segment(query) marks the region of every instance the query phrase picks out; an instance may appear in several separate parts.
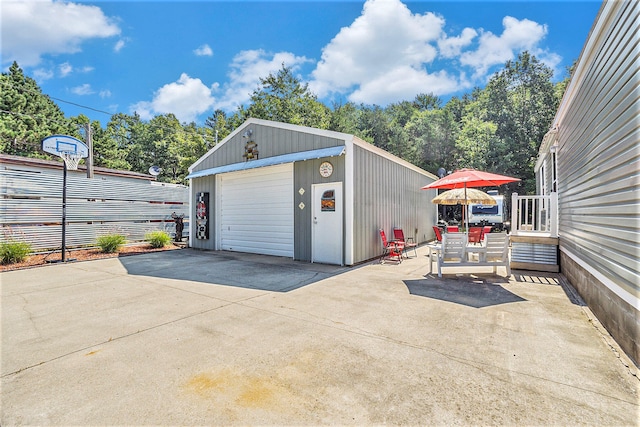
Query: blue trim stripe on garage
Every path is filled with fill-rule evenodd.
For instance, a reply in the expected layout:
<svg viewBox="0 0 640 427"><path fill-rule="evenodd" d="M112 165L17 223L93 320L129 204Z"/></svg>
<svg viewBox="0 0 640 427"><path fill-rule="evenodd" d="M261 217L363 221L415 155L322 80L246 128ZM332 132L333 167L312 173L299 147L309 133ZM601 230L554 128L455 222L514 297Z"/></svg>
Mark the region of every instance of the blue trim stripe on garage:
<svg viewBox="0 0 640 427"><path fill-rule="evenodd" d="M297 152L250 161L241 162L203 170L191 173L184 179L190 179L223 173L245 170L294 162L327 157L334 157L343 155L345 151L345 146L335 146L326 148L301 152Z"/></svg>

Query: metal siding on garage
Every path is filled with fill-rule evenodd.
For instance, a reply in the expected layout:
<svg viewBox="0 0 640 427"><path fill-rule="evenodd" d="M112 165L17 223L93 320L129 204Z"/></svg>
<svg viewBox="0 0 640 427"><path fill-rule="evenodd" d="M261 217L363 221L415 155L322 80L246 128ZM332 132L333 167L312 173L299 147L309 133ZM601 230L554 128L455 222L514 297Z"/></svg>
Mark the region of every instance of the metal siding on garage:
<svg viewBox="0 0 640 427"><path fill-rule="evenodd" d="M334 157L317 159L294 163L294 199L295 243L295 259L303 261L311 262L312 242L312 192L313 184L336 182L344 182L345 178L345 156ZM324 161L330 161L334 167L334 172L330 177L326 178L321 177L319 171L319 166ZM344 242L345 236L342 237Z"/></svg>
<svg viewBox="0 0 640 427"><path fill-rule="evenodd" d="M354 144L354 204L353 208L354 224L354 262L360 262L380 256L382 252L382 245L378 230L382 228L388 236L392 236L392 227L399 227L403 229L405 237L412 237L417 243L422 243L433 238L432 226L436 224L437 206L430 202L435 195L435 190L422 190L421 187L435 181L435 177L424 171L419 172L417 167L409 167L373 146L365 148Z"/></svg>
<svg viewBox="0 0 640 427"><path fill-rule="evenodd" d="M217 229L216 230L217 219L215 213L216 187L215 189L216 176L214 175L191 180L192 189L191 194L192 201L190 214L192 219L190 233L191 237L190 244L193 248L207 250L216 250L216 243ZM209 192L209 239L201 239L197 238L197 234L195 229L196 225L196 209L195 196L201 192Z"/></svg>
<svg viewBox="0 0 640 427"><path fill-rule="evenodd" d="M219 175L218 217L220 249L224 250L290 257L294 257L293 180L293 164L289 164L260 168L253 170L223 174Z"/></svg>

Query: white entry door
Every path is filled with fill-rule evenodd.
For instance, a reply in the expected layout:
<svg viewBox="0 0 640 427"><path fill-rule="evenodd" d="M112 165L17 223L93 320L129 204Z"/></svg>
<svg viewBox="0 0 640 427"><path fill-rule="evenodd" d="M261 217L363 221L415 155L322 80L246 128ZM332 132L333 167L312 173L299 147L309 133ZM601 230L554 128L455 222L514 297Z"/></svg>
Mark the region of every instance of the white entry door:
<svg viewBox="0 0 640 427"><path fill-rule="evenodd" d="M342 182L313 184L312 231L312 262L343 265L343 209Z"/></svg>

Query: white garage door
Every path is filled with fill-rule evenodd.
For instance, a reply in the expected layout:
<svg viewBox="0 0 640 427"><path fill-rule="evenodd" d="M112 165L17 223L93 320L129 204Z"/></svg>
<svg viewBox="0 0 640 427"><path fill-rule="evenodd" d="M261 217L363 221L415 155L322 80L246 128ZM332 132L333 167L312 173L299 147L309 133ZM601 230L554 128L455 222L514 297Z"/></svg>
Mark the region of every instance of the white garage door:
<svg viewBox="0 0 640 427"><path fill-rule="evenodd" d="M225 250L291 257L293 258L294 252L293 163L260 168L246 171L227 173L218 175L218 211L219 225L218 232L220 249Z"/></svg>

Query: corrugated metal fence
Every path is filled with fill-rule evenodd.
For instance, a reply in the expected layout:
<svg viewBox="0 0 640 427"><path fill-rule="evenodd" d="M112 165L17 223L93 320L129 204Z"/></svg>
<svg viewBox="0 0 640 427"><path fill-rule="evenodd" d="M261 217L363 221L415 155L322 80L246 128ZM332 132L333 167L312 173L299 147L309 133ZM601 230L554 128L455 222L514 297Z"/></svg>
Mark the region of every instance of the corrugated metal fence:
<svg viewBox="0 0 640 427"><path fill-rule="evenodd" d="M147 231L166 230L173 238L175 231L175 223L171 214L184 215L184 237L188 236L189 196L188 187L181 185L161 183L153 180L151 176L100 168L96 168L94 178L88 179L84 170L67 171L66 248L95 245L97 237L114 233L123 234L129 242L143 241ZM12 156L0 156L0 214L2 229L0 241L14 240L29 242L34 250L39 251L61 248L63 172L60 162L19 158Z"/></svg>

